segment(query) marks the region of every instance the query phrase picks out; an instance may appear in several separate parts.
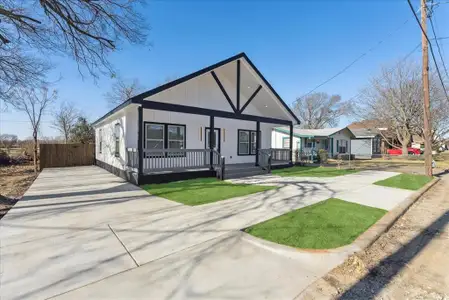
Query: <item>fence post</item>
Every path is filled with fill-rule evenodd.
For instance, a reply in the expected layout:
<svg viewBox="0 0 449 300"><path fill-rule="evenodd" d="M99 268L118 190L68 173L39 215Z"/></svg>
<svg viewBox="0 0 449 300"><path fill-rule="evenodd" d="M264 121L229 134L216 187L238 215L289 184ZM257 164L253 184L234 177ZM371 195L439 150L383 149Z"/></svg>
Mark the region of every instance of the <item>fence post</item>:
<svg viewBox="0 0 449 300"><path fill-rule="evenodd" d="M268 168L268 173L271 173L271 163L272 159L270 154L268 157L268 163L267 170Z"/></svg>
<svg viewBox="0 0 449 300"><path fill-rule="evenodd" d="M223 156L221 156L221 178L219 179L224 180L225 178L225 157Z"/></svg>

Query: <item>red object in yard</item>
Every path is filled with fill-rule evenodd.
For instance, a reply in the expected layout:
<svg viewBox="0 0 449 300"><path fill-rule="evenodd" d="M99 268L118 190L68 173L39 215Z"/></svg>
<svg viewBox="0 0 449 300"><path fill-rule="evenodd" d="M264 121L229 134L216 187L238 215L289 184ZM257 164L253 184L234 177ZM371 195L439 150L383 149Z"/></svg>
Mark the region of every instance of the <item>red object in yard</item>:
<svg viewBox="0 0 449 300"><path fill-rule="evenodd" d="M409 155L421 155L421 150L416 148L408 147L407 150ZM396 155L402 155L402 149L388 149L387 152L388 154L393 156Z"/></svg>

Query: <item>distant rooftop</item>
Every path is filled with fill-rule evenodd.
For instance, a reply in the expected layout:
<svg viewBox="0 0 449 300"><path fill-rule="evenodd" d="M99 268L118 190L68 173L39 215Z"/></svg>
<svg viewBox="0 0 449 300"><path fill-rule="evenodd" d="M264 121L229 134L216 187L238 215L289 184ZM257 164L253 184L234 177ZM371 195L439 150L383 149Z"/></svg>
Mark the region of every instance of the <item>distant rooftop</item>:
<svg viewBox="0 0 449 300"><path fill-rule="evenodd" d="M298 137L327 137L332 135L342 130L347 129L347 127L330 128L316 129L304 129L296 127L295 126L293 131L295 136ZM277 127L273 129L275 130L284 133L289 134L289 127Z"/></svg>

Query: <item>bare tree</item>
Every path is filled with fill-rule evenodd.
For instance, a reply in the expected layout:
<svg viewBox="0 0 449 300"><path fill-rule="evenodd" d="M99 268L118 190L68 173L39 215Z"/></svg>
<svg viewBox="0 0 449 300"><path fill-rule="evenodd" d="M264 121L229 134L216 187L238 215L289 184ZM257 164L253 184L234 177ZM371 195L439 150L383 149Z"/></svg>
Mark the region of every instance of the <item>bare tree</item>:
<svg viewBox="0 0 449 300"><path fill-rule="evenodd" d="M139 83L137 79L135 79L129 82L121 78L117 78L111 86L111 90L104 95L106 99L110 106L114 107L122 103L132 97L140 93L144 89Z"/></svg>
<svg viewBox="0 0 449 300"><path fill-rule="evenodd" d="M410 143L413 134L420 134L422 131L422 123L423 117L421 72L418 66L405 62L401 61L392 67L383 67L379 75L371 79L369 85L361 93L361 100L358 104L358 110L363 118L377 121L381 127L387 126L390 132L394 134L401 145L403 156L408 154L407 148Z"/></svg>
<svg viewBox="0 0 449 300"><path fill-rule="evenodd" d="M18 139L17 135L13 134L0 134L0 146L6 149L9 154L11 148L18 143Z"/></svg>
<svg viewBox="0 0 449 300"><path fill-rule="evenodd" d="M54 111L53 115L54 119L52 123L52 127L56 129L60 132L64 139L65 143L68 143L70 133L73 127L79 116L79 112L72 103L68 103L64 102L60 106L58 110Z"/></svg>
<svg viewBox="0 0 449 300"><path fill-rule="evenodd" d="M38 138L38 134L40 127L42 117L45 113L51 104L56 100L57 96L57 92L54 90L50 92L48 87L43 87L38 90L36 89L22 89L18 90L14 97L8 100L8 102L15 110L26 113L29 118L31 124L34 146L33 150L34 154L34 171L37 172L37 158Z"/></svg>
<svg viewBox="0 0 449 300"><path fill-rule="evenodd" d="M145 43L148 29L142 16L137 11L138 7L142 0L108 0L86 1L60 0L42 0L38 1L26 0L0 0L0 76L2 98L6 98L11 89L17 86L22 87L42 83L42 75L46 68L46 62L36 58L36 52L48 57L55 54L69 55L77 62L79 71L82 75L86 72L96 78L101 74L113 74L114 70L108 59L108 54L117 50L121 43L126 42L137 44Z"/></svg>
<svg viewBox="0 0 449 300"><path fill-rule="evenodd" d="M300 120L303 128L312 129L320 129L320 128L337 126L340 118L340 117L352 114L352 107L351 103L342 101L341 97L338 95L334 95L330 96L326 93L314 93L305 97L296 99L293 105L293 109Z"/></svg>

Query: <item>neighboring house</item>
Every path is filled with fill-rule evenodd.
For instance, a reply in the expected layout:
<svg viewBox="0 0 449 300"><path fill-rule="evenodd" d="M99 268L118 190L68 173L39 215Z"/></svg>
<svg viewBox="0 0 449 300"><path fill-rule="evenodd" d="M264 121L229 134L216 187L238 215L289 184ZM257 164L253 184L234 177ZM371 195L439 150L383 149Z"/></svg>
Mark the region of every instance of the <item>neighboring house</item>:
<svg viewBox="0 0 449 300"><path fill-rule="evenodd" d="M309 129L303 129L295 127L293 131L293 151L299 150L305 153L315 153L320 149L324 149L329 153L329 157L333 157L338 154L350 154L350 142L354 135L347 127L339 128ZM290 149L289 128L285 127L278 127L273 128L272 137L272 148L279 148Z"/></svg>
<svg viewBox="0 0 449 300"><path fill-rule="evenodd" d="M355 137L355 138L351 140L351 151L355 156L355 158L369 158L380 157L382 153L382 137L377 129L371 129L357 128L355 129L351 129Z"/></svg>
<svg viewBox="0 0 449 300"><path fill-rule="evenodd" d="M229 174L232 165L235 174L266 169L269 161L268 157L273 151L271 147L271 131L274 126L284 125L288 129L299 123L298 119L245 54L242 53L131 98L94 122L96 137L96 159L98 165L114 173L135 183L158 182L219 175ZM292 161L292 149L278 149L275 156L284 158L279 163L290 167ZM222 167L224 160L226 168Z"/></svg>

